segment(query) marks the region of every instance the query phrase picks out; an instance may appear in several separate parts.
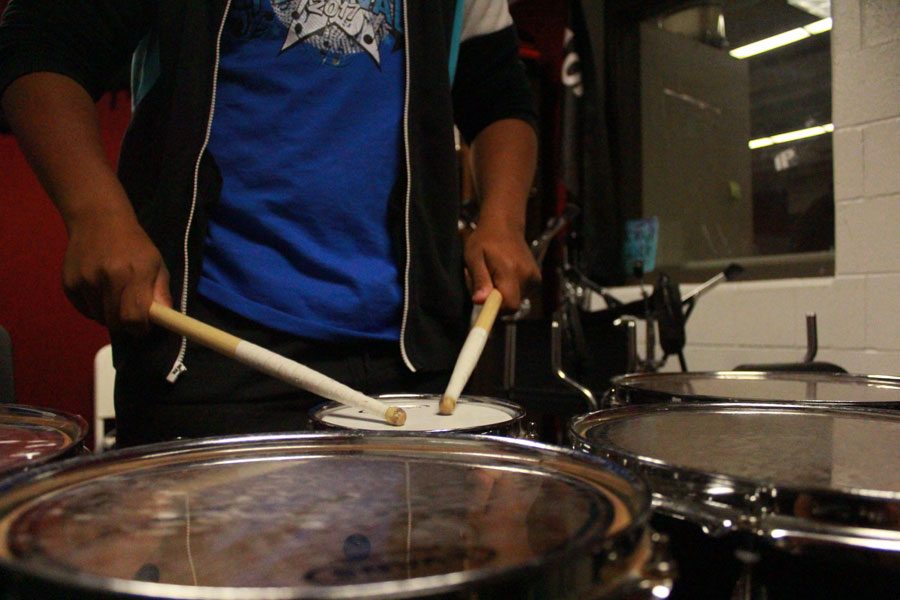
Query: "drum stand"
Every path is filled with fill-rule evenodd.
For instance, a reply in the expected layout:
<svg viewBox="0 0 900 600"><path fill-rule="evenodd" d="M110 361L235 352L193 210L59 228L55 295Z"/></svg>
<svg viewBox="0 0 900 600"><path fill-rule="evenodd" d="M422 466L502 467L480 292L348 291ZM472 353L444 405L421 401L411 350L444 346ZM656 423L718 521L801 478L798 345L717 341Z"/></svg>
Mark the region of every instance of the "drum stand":
<svg viewBox="0 0 900 600"><path fill-rule="evenodd" d="M584 346L580 324L572 295L580 292L563 276L564 270L560 270L560 279L565 290L561 299L549 319L528 319L532 309L530 300L526 298L514 314L502 317L504 336L502 352L502 393L508 398L523 405L532 415L547 422L545 429L551 433L541 439L554 443L564 443L566 421L572 416L595 410L600 406L589 385L581 384L567 366L564 357L566 344L578 344L580 353ZM544 230L530 245L532 254L540 268L551 244L579 212L578 206L570 205L562 214L549 220Z"/></svg>
<svg viewBox="0 0 900 600"><path fill-rule="evenodd" d="M553 311L550 321L550 360L552 374L579 398L585 402L589 411L597 410L599 405L591 389L571 376L564 364L563 355L564 338L571 343L577 356L582 357L587 355L584 333L578 311L585 308L590 299L589 290L565 275L571 270L566 249L563 245L563 265L559 272L561 284L561 300L558 307ZM525 299L516 313L503 318L505 325L503 387L508 394L516 385L518 327L531 310L530 300ZM549 220L545 229L530 245L532 254L540 268L550 244L578 214L580 210L576 205L569 205L562 214ZM623 321L620 325L630 331L634 326Z"/></svg>
<svg viewBox="0 0 900 600"><path fill-rule="evenodd" d="M685 343L685 322L693 309L696 299L723 281L733 279L744 270L734 264L695 289L682 299L678 286L665 274L660 275L650 296L642 290L642 298L636 302L622 303L579 271L569 260L568 249L563 243L561 264L558 270L560 289L558 304L550 316L549 337L550 394L580 403L589 412L602 408L595 392L608 390L612 377L629 373L657 372L672 354L678 357L683 371L688 370L682 352ZM504 329L502 368L502 389L506 397L518 401L514 396L520 388L516 373L520 370L518 349L529 345L519 335L532 306L526 298L514 314L503 317ZM535 261L541 266L551 243L572 221L579 212L578 206L569 205L562 214L549 220L543 232L531 243L530 248ZM646 323L646 350L642 359L637 350L637 323L640 319ZM603 297L608 307L600 311L590 310L593 296ZM665 354L658 360L656 353L657 340ZM546 358L538 356L537 364L546 365ZM545 324L529 322L529 326ZM637 273L642 278L642 270Z"/></svg>
<svg viewBox="0 0 900 600"><path fill-rule="evenodd" d="M641 299L628 303L623 303L603 290L571 265L566 265L563 275L563 305L559 311L563 314L573 314L575 307L587 307L586 299L593 293L603 298L608 307L596 313L606 314L616 326L624 329L626 335L627 373L650 373L659 371L665 364L670 356L677 356L682 372L689 371L682 351L686 343L685 325L699 298L722 282L733 280L743 272L743 268L735 263L682 297L677 283L663 273L659 276L650 295L644 290L642 265L638 264L634 272L641 282ZM637 350L637 321L645 321L645 351L642 359ZM656 354L657 342L663 351L663 356L658 359ZM576 321L573 338L579 335Z"/></svg>

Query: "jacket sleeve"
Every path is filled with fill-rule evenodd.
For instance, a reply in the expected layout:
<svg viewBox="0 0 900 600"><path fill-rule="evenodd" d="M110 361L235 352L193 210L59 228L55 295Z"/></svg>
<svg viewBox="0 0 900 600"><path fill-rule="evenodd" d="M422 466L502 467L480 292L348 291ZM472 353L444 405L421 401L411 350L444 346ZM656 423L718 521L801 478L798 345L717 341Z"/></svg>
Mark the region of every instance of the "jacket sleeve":
<svg viewBox="0 0 900 600"><path fill-rule="evenodd" d="M453 97L455 120L465 140L470 143L483 128L500 119L514 118L526 121L534 126L536 119L533 94L525 73L524 66L519 59L516 34L506 1L490 0L465 0L464 15L456 74L453 84Z"/></svg>
<svg viewBox="0 0 900 600"><path fill-rule="evenodd" d="M127 68L134 48L148 30L152 11L151 2L147 0L10 0L0 23L0 96L15 79L29 73L42 71L63 74L78 82L94 99L98 98Z"/></svg>

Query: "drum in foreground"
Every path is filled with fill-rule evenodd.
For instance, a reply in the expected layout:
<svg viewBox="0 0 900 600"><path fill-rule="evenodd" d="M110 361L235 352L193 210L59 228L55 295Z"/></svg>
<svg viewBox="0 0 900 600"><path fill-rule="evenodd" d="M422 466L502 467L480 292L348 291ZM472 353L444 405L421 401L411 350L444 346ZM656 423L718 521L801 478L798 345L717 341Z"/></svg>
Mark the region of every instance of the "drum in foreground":
<svg viewBox="0 0 900 600"><path fill-rule="evenodd" d="M900 409L900 377L823 373L785 372L760 372L723 371L719 372L657 373L630 374L613 378L604 406L612 407L634 404L669 402L721 402L728 401L802 404L812 403L836 406Z"/></svg>
<svg viewBox="0 0 900 600"><path fill-rule="evenodd" d="M0 404L0 477L19 471L31 468L62 457L74 454L81 448L88 424L81 417L60 411L21 405Z"/></svg>
<svg viewBox="0 0 900 600"><path fill-rule="evenodd" d="M886 411L805 405L725 403L667 404L622 407L590 414L572 421L571 434L577 447L637 468L647 478L660 516L655 524L672 536L673 554L682 576L675 588L675 597L728 597L729 585L748 583L737 578L743 571L763 580L770 598L825 597L881 598L900 577L900 413ZM728 560L735 553L748 561L744 566ZM716 575L730 574L732 581L716 580ZM763 560L754 568L750 565L761 556Z"/></svg>
<svg viewBox="0 0 900 600"><path fill-rule="evenodd" d="M368 435L327 433L221 438L138 447L59 463L19 475L0 486L0 579L10 597L308 598L440 597L445 598L642 598L667 597L670 587L668 564L659 558L660 543L648 526L650 497L639 478L614 463L568 450L519 440L479 436Z"/></svg>
<svg viewBox="0 0 900 600"><path fill-rule="evenodd" d="M501 435L511 437L529 437L525 421L525 411L513 403L492 398L476 396L460 396L453 415L440 415L438 411L440 396L416 394L389 394L375 397L389 406L398 406L407 413L406 423L399 427L385 423L384 420L351 406L330 402L314 407L310 412L310 418L317 429L332 429L400 432L445 432Z"/></svg>

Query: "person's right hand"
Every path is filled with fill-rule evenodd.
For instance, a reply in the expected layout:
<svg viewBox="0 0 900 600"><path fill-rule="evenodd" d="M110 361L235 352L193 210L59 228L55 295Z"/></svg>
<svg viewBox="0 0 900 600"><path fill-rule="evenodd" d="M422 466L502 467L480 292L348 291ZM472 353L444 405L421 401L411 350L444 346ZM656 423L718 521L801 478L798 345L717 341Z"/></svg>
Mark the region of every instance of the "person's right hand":
<svg viewBox="0 0 900 600"><path fill-rule="evenodd" d="M105 325L112 331L124 330L136 334L144 332L149 328L149 308L152 300L171 307L172 302L169 290L169 274L158 250L130 212L118 214L108 212L83 216L68 221L69 241L63 264L63 283L66 296L82 314Z"/></svg>
<svg viewBox="0 0 900 600"><path fill-rule="evenodd" d="M139 333L149 328L149 309L153 300L171 306L168 284L169 276L159 252L138 222L128 197L107 157L92 97L80 83L62 74L40 71L26 74L14 80L0 96L3 112L25 155L66 224L69 241L63 264L62 279L66 295L81 313L113 329Z"/></svg>

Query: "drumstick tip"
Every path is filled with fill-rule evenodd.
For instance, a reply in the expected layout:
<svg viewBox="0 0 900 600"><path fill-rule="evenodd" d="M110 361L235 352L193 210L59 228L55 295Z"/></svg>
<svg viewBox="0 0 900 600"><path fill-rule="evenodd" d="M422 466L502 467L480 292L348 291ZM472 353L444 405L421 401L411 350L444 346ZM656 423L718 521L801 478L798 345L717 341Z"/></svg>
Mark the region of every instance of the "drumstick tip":
<svg viewBox="0 0 900 600"><path fill-rule="evenodd" d="M452 415L456 407L457 401L453 396L444 394L442 397L439 404L439 415Z"/></svg>
<svg viewBox="0 0 900 600"><path fill-rule="evenodd" d="M406 420L407 415L403 409L395 406L387 407L385 414L385 419L390 425L400 426L404 425Z"/></svg>

